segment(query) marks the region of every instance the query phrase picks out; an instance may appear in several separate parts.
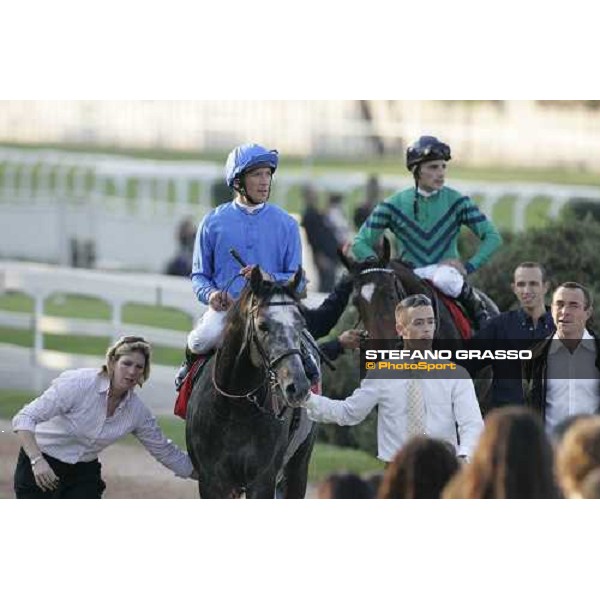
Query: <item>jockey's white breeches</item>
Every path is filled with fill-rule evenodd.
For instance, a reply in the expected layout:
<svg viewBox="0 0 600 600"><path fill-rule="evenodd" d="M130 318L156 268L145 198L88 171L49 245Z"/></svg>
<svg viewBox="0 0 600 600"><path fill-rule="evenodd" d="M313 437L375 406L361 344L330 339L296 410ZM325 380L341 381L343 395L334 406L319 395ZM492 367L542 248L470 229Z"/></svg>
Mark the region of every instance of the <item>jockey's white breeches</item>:
<svg viewBox="0 0 600 600"><path fill-rule="evenodd" d="M204 354L217 347L220 346L225 326L227 311L215 311L210 305L206 311L198 321L195 327L188 336L188 346L191 352L198 354Z"/></svg>
<svg viewBox="0 0 600 600"><path fill-rule="evenodd" d="M453 298L457 298L460 294L464 283L464 278L459 271L450 265L440 264L435 264L414 269L414 273L421 278L431 280L433 285L445 294Z"/></svg>

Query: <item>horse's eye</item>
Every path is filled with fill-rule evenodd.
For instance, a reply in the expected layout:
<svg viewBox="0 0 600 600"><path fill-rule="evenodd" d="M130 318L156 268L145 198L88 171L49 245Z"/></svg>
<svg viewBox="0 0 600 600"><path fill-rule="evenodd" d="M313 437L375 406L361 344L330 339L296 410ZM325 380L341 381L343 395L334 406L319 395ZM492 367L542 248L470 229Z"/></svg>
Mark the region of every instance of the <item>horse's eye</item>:
<svg viewBox="0 0 600 600"><path fill-rule="evenodd" d="M269 326L267 322L262 322L258 324L258 329L263 332L268 333L269 331Z"/></svg>

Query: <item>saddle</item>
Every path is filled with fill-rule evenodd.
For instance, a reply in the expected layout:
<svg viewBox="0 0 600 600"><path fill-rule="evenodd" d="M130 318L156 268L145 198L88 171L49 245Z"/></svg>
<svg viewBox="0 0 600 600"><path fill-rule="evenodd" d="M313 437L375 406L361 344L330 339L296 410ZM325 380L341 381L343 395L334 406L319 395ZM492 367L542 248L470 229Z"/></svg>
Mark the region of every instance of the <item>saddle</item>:
<svg viewBox="0 0 600 600"><path fill-rule="evenodd" d="M184 420L186 419L188 402L194 385L198 378L205 364L207 363L214 353L213 351L206 354L198 355L186 376L176 398L174 409L174 414Z"/></svg>

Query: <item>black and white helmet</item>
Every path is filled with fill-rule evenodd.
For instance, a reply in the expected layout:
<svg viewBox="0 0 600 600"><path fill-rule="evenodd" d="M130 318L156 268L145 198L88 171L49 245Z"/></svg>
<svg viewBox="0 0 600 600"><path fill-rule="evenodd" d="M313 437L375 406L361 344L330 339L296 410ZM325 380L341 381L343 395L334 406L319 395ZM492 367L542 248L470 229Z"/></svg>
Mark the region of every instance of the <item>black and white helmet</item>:
<svg viewBox="0 0 600 600"><path fill-rule="evenodd" d="M413 171L415 167L423 163L436 160L442 160L447 161L451 160L451 151L449 146L441 141L437 138L432 136L423 136L407 148L406 157L406 165L409 171Z"/></svg>

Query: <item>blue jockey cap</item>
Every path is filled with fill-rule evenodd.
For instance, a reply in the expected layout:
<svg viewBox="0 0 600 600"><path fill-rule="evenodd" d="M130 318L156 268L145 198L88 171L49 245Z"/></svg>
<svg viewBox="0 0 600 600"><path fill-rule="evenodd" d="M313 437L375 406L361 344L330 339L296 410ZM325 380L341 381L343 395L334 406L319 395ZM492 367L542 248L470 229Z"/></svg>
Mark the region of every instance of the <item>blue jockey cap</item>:
<svg viewBox="0 0 600 600"><path fill-rule="evenodd" d="M277 169L278 163L278 152L275 150L269 150L264 147L257 144L243 144L233 149L228 156L225 169L226 178L226 182L229 187L233 187L234 180L253 167L264 166L270 167L273 173Z"/></svg>

